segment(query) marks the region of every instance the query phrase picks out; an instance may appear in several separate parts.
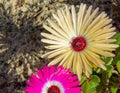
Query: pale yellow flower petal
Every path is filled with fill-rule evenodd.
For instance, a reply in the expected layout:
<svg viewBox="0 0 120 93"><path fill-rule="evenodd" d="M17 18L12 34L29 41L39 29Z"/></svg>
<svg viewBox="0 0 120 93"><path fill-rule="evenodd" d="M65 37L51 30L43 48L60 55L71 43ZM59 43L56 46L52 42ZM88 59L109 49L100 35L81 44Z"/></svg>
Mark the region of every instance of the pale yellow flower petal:
<svg viewBox="0 0 120 93"><path fill-rule="evenodd" d="M90 16L88 16L88 18L84 25L83 24L83 29L81 30L85 31L86 34L86 30L84 29L88 28L89 24L90 26L91 21L93 21L94 17L97 15L99 8L96 8Z"/></svg>
<svg viewBox="0 0 120 93"><path fill-rule="evenodd" d="M101 21L103 17L104 18L106 15L103 11L100 15L99 13L99 17L98 15L88 27L86 31L87 33L89 30L89 33L94 32L96 31L90 31L94 26L95 28L95 25L99 23L100 21L101 23L100 19Z"/></svg>
<svg viewBox="0 0 120 93"><path fill-rule="evenodd" d="M77 32L77 28L76 21L76 13L75 8L72 4L71 10L72 16L73 25L75 33Z"/></svg>
<svg viewBox="0 0 120 93"><path fill-rule="evenodd" d="M58 37L54 35L46 33L41 33L41 35L48 39L50 39L60 42L67 42L65 40ZM48 38L48 36L49 36L49 37Z"/></svg>
<svg viewBox="0 0 120 93"><path fill-rule="evenodd" d="M72 67L74 56L74 52L72 51L71 55L69 57L66 62L68 62L67 66L65 67L69 68L73 68Z"/></svg>
<svg viewBox="0 0 120 93"><path fill-rule="evenodd" d="M95 23L97 24L92 27L89 26L88 29L87 29L85 34L87 34L89 32L94 32L100 29L110 23L112 20L107 18L103 18L105 19L100 19L102 20L97 23Z"/></svg>
<svg viewBox="0 0 120 93"><path fill-rule="evenodd" d="M95 43L104 43L102 44L106 43L104 44L112 43L116 41L116 39L105 39L101 40L94 40Z"/></svg>
<svg viewBox="0 0 120 93"><path fill-rule="evenodd" d="M48 65L54 65L62 61L63 63L63 64L67 61L65 61L71 53L72 52L63 52L65 53L57 54L54 56L58 55L55 60L54 58Z"/></svg>
<svg viewBox="0 0 120 93"><path fill-rule="evenodd" d="M74 53L74 54L73 58L74 56L73 63L73 68L72 66L73 72L75 72L77 71L76 67L77 63L77 53Z"/></svg>
<svg viewBox="0 0 120 93"><path fill-rule="evenodd" d="M61 11L59 10L57 11L58 15L58 16L54 14L53 15L53 16L57 21L64 32L65 33L69 36L70 32L69 34L69 28L67 27L67 23L65 21L64 16L63 16Z"/></svg>
<svg viewBox="0 0 120 93"><path fill-rule="evenodd" d="M48 25L43 26L50 32L50 34L44 33L40 34L45 38L41 40L42 42L46 43L45 48L50 50L50 52L48 52L41 57L55 58L48 64L51 65L58 64L59 62L59 65L63 65L66 68L71 68L73 72L77 74L80 80L83 73L88 77L92 74L92 68L90 67L99 67L105 70L106 70L105 63L101 58L101 56L110 57L114 57L114 54L111 52L114 51L119 46L113 43L117 40L110 37L112 37L116 34L114 26L113 28L111 22L112 21L107 15L105 12L100 13L98 12L99 8L97 8L94 10L91 6L87 8L87 5L83 4L81 4L77 13L75 6L68 7L66 4L65 9L58 9L57 13L53 14L53 18L57 21L48 20Z"/></svg>
<svg viewBox="0 0 120 93"><path fill-rule="evenodd" d="M63 54L62 54L58 56L57 55L56 59L53 60L47 65L51 66L49 65L54 65L60 62L64 57L65 56L67 55Z"/></svg>
<svg viewBox="0 0 120 93"><path fill-rule="evenodd" d="M95 53L102 55L106 57L114 57L115 55L113 53L99 49L92 47L89 49Z"/></svg>
<svg viewBox="0 0 120 93"><path fill-rule="evenodd" d="M69 38L63 30L53 21L49 19L46 21L48 21L50 26L54 29L65 38L68 40L69 40Z"/></svg>
<svg viewBox="0 0 120 93"><path fill-rule="evenodd" d="M62 11L62 15L64 16L65 21L67 25L69 36L70 38L71 36L71 38L76 36L76 33L74 32L72 23L71 18L70 20L68 15L67 17L67 11L60 10ZM66 8L68 8L67 5ZM71 33L72 33L72 34L71 35Z"/></svg>
<svg viewBox="0 0 120 93"><path fill-rule="evenodd" d="M103 50L107 50L112 51L119 47L119 45L111 44L102 44L98 43L100 44L97 43L92 45L95 46L93 47Z"/></svg>
<svg viewBox="0 0 120 93"><path fill-rule="evenodd" d="M82 35L83 31L82 33L82 27L85 14L86 6L85 4L81 4L79 10L78 14L77 15L78 19L77 17L77 35L79 35L79 31ZM85 18L85 20L86 20L86 19Z"/></svg>
<svg viewBox="0 0 120 93"><path fill-rule="evenodd" d="M89 64L88 65L89 62L86 58L84 54L82 53L80 53L80 55L83 65L84 69L83 69L85 74L86 74L87 77L89 77L92 72Z"/></svg>
<svg viewBox="0 0 120 93"><path fill-rule="evenodd" d="M69 51L68 52L60 63L59 65L64 65L65 69L67 66L67 68L71 68L72 65L73 54L71 50ZM69 65L69 66L66 65L65 67L64 63L68 63ZM70 65L70 64L71 64L71 65Z"/></svg>
<svg viewBox="0 0 120 93"><path fill-rule="evenodd" d="M65 38L56 31L54 30L50 27L44 24L43 26L46 30L60 38L65 39Z"/></svg>
<svg viewBox="0 0 120 93"><path fill-rule="evenodd" d="M64 46L65 45L47 45L49 46L45 46L45 48L50 49L54 49L63 48ZM65 47L65 48L66 48L67 47Z"/></svg>
<svg viewBox="0 0 120 93"><path fill-rule="evenodd" d="M62 49L61 47L61 50L50 54L49 53L48 58L52 58L59 55L67 52L67 54L70 49L68 48L66 48Z"/></svg>
<svg viewBox="0 0 120 93"><path fill-rule="evenodd" d="M41 56L43 58L51 54L61 51L61 48L60 48L58 49L57 49L50 51L46 53Z"/></svg>
<svg viewBox="0 0 120 93"><path fill-rule="evenodd" d="M104 70L106 70L106 67L104 66L105 63L102 60L100 60L100 58L96 57L98 55L90 51L86 51L86 52L84 52L84 54L87 60L89 60L89 62L90 62L96 65L97 67L100 67L103 68ZM96 56L95 55L96 55ZM94 61L93 61L94 60Z"/></svg>
<svg viewBox="0 0 120 93"><path fill-rule="evenodd" d="M105 34L94 37L93 38L97 40L100 40L98 39L103 40L103 37L105 39L113 37L116 33L117 32L111 32L109 33L105 33Z"/></svg>
<svg viewBox="0 0 120 93"><path fill-rule="evenodd" d="M115 31L116 28L112 27L114 28L110 28L104 27L104 28L99 30L95 32L90 32L88 35L92 37L94 35L96 37L100 35L104 35L103 34Z"/></svg>
<svg viewBox="0 0 120 93"><path fill-rule="evenodd" d="M81 79L82 73L84 69L83 63L79 53L78 54L78 58L77 56L78 61L76 66L76 70L78 71L76 71L79 78L80 79Z"/></svg>
<svg viewBox="0 0 120 93"><path fill-rule="evenodd" d="M62 42L58 42L53 40L47 39L41 39L42 42L50 44L62 44Z"/></svg>
<svg viewBox="0 0 120 93"><path fill-rule="evenodd" d="M72 21L72 18L69 10L67 4L65 7L66 16L64 13L64 17L67 24L69 28L69 30L70 30L72 35L76 36L76 32L75 34Z"/></svg>
<svg viewBox="0 0 120 93"><path fill-rule="evenodd" d="M79 31L80 36L82 32L83 33L86 28L88 24L86 24L87 21L92 11L92 7L91 5L88 9L87 11L86 9L86 15L83 15L86 17L84 17L82 26L80 31L83 31L80 33ZM80 9L82 6L81 4ZM79 16L80 16L80 15L79 14Z"/></svg>

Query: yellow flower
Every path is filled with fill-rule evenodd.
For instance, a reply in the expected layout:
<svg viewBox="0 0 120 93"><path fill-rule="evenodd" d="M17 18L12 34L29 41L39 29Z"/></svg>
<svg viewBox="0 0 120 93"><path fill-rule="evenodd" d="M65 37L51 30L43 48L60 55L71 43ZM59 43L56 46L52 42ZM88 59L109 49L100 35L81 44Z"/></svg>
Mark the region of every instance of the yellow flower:
<svg viewBox="0 0 120 93"><path fill-rule="evenodd" d="M43 24L44 28L50 33L42 33L40 34L44 37L41 41L47 44L45 47L46 48L50 50L50 51L43 55L42 57L55 58L48 64L51 65L58 64L59 62L59 65L62 65L67 68L72 68L72 70L79 76L79 80L84 72L87 77L92 73L91 69L91 66L99 67L105 69L106 69L104 65L105 63L100 57L101 55L107 57L112 57L115 55L110 52L113 51L119 46L115 44L112 43L115 42L115 39L111 39L112 36L116 34L116 32L114 32L115 28L113 27L112 26L111 21L112 21L107 15L105 12L99 13L99 9L97 7L94 11L91 5L87 8L86 4L81 4L78 12L76 11L74 6L72 5L69 10L68 6L65 6L65 9L58 9L57 13L55 14L53 14L53 18L57 21L54 21L50 19L47 20L48 24Z"/></svg>

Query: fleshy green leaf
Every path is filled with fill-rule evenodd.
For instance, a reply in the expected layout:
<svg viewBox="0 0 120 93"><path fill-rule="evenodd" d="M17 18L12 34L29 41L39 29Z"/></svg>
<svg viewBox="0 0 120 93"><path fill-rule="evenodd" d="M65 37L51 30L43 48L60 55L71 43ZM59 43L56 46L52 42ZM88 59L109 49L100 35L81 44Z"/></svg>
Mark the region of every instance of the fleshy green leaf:
<svg viewBox="0 0 120 93"><path fill-rule="evenodd" d="M112 75L113 70L113 66L112 65L108 65L106 66L108 74L107 72L108 75L108 77L109 79Z"/></svg>
<svg viewBox="0 0 120 93"><path fill-rule="evenodd" d="M114 57L113 64L116 64L119 60L120 62L120 55L118 55Z"/></svg>
<svg viewBox="0 0 120 93"><path fill-rule="evenodd" d="M80 81L81 85L86 79L86 76L82 76Z"/></svg>
<svg viewBox="0 0 120 93"><path fill-rule="evenodd" d="M98 82L100 82L100 78L96 75L92 75L91 78L90 82L100 83Z"/></svg>
<svg viewBox="0 0 120 93"><path fill-rule="evenodd" d="M120 34L117 33L117 34L112 37L117 40L116 41L115 43L118 44L120 44Z"/></svg>
<svg viewBox="0 0 120 93"><path fill-rule="evenodd" d="M116 49L115 54L116 54L113 60L113 64L116 65L119 60L120 62L120 47Z"/></svg>
<svg viewBox="0 0 120 93"><path fill-rule="evenodd" d="M117 93L118 87L116 86L112 86L111 89L111 93Z"/></svg>
<svg viewBox="0 0 120 93"><path fill-rule="evenodd" d="M99 84L100 82L100 78L96 75L92 75L90 79L90 81L87 81L82 85L83 93L96 93L96 88Z"/></svg>
<svg viewBox="0 0 120 93"><path fill-rule="evenodd" d="M106 65L110 65L112 63L113 59L112 57L105 57L104 60L106 64Z"/></svg>
<svg viewBox="0 0 120 93"><path fill-rule="evenodd" d="M101 68L95 68L96 73L100 73L101 72Z"/></svg>
<svg viewBox="0 0 120 93"><path fill-rule="evenodd" d="M106 68L107 68L107 72L109 72L113 71L113 66L111 65L107 65Z"/></svg>
<svg viewBox="0 0 120 93"><path fill-rule="evenodd" d="M89 89L89 84L90 83L86 82L82 85L82 89L83 93L88 93Z"/></svg>
<svg viewBox="0 0 120 93"><path fill-rule="evenodd" d="M120 74L120 61L118 61L116 65L117 69L119 72Z"/></svg>

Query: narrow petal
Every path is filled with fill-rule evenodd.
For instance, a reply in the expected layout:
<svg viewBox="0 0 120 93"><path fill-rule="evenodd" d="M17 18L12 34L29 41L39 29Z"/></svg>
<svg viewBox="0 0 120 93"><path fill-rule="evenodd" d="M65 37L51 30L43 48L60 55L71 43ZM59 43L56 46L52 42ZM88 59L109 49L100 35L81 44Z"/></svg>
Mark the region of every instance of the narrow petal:
<svg viewBox="0 0 120 93"><path fill-rule="evenodd" d="M63 13L65 20L68 26L70 32L72 33L70 34L71 36L72 37L76 36L76 32L75 34L72 21L72 18L70 14L70 12L67 5L65 7L65 13Z"/></svg>
<svg viewBox="0 0 120 93"><path fill-rule="evenodd" d="M77 58L78 60L77 65L76 66L78 78L81 79L81 78L83 71L84 67L83 69L83 63L79 53L78 54Z"/></svg>
<svg viewBox="0 0 120 93"><path fill-rule="evenodd" d="M106 39L102 40L94 40L94 43L100 43L101 44L102 43L107 44L112 43L116 41L116 39Z"/></svg>
<svg viewBox="0 0 120 93"><path fill-rule="evenodd" d="M43 58L49 55L60 51L61 50L63 49L60 48L58 49L57 49L50 51L46 53L41 56Z"/></svg>
<svg viewBox="0 0 120 93"><path fill-rule="evenodd" d="M107 51L112 51L119 47L119 45L113 44L102 44L98 43L100 44L97 43L92 45L94 46L93 47L103 50L107 50L105 51L109 50Z"/></svg>
<svg viewBox="0 0 120 93"><path fill-rule="evenodd" d="M100 21L95 25L91 28L92 27L88 27L87 31L86 29L86 34L89 32L95 32L105 26L109 24L111 24L109 23L113 20L106 18L102 19L100 20L102 21Z"/></svg>
<svg viewBox="0 0 120 93"><path fill-rule="evenodd" d="M89 49L95 53L102 55L106 57L114 57L115 55L113 53L101 50L102 49L91 48Z"/></svg>
<svg viewBox="0 0 120 93"><path fill-rule="evenodd" d="M105 71L106 69L107 68L103 65L105 64L101 59L94 56L95 55L97 54L94 53L89 51L85 51L87 52L84 52L84 54L87 60L88 60L98 67L100 67L104 69ZM94 61L93 62L93 60L94 60Z"/></svg>
<svg viewBox="0 0 120 93"><path fill-rule="evenodd" d="M73 65L69 62L69 60L72 62L72 60L73 58L71 57L73 54L71 50L70 51L69 50L65 57L63 59L60 63L59 65L63 65L66 61L67 65ZM67 68L72 68L69 66L69 67L64 65L65 68L67 67ZM68 60L69 59L69 60ZM71 60L70 60L71 59Z"/></svg>
<svg viewBox="0 0 120 93"><path fill-rule="evenodd" d="M90 62L86 59L86 58L84 54L80 53L81 61L82 59L83 66L85 69L84 68L84 73L85 73L88 78L92 72L90 67L88 63Z"/></svg>
<svg viewBox="0 0 120 93"><path fill-rule="evenodd" d="M105 16L107 15L103 12L102 13L98 15L88 27L86 31L87 34L88 30L91 34L91 31L89 31L99 23L101 22L100 19L101 21L104 17ZM94 30L93 32L95 32Z"/></svg>
<svg viewBox="0 0 120 93"><path fill-rule="evenodd" d="M54 29L66 39L69 40L69 38L66 34L56 23L49 19L46 20L48 21L50 26Z"/></svg>
<svg viewBox="0 0 120 93"><path fill-rule="evenodd" d="M58 13L58 17L56 16L57 21L58 19L59 24L65 33L69 36L69 29L65 20L64 16L62 12L62 10L58 10L57 13Z"/></svg>
<svg viewBox="0 0 120 93"><path fill-rule="evenodd" d="M72 10L71 8L72 16L73 25L75 33L77 33L77 29L76 20L76 13L75 8L72 4L72 8L71 6Z"/></svg>
<svg viewBox="0 0 120 93"><path fill-rule="evenodd" d="M76 66L78 62L77 59L77 53L74 53L73 65L72 70L73 68L73 72L77 72Z"/></svg>
<svg viewBox="0 0 120 93"><path fill-rule="evenodd" d="M44 24L43 27L48 31L58 37L62 39L64 39L67 40L55 30L48 26Z"/></svg>
<svg viewBox="0 0 120 93"><path fill-rule="evenodd" d="M51 39L55 41L62 42L67 42L65 40L58 37L54 35L46 33L41 33L41 35L48 39Z"/></svg>
<svg viewBox="0 0 120 93"><path fill-rule="evenodd" d="M62 44L62 42L58 42L53 40L47 39L41 39L42 42L49 44Z"/></svg>
<svg viewBox="0 0 120 93"><path fill-rule="evenodd" d="M91 6L86 10L86 14L83 20L83 23L81 29L82 33L85 29L87 24L86 23L92 11L92 6Z"/></svg>
<svg viewBox="0 0 120 93"><path fill-rule="evenodd" d="M83 33L81 29L83 24L83 20L85 15L86 4L81 4L79 10L78 14L77 17L78 15L77 22L77 34L78 36L81 32L81 35Z"/></svg>
<svg viewBox="0 0 120 93"><path fill-rule="evenodd" d="M86 27L87 29L89 25L95 16L97 15L99 8L96 8L93 13L89 16L87 20L83 26L83 29L81 30L85 31L86 34Z"/></svg>
<svg viewBox="0 0 120 93"><path fill-rule="evenodd" d="M72 52L68 59L67 60L68 63L66 67L68 68L72 68L74 56L74 52L72 50Z"/></svg>
<svg viewBox="0 0 120 93"><path fill-rule="evenodd" d="M65 48L69 47L70 46L60 45L48 45L50 46L45 46L45 48L49 49L53 50L52 49Z"/></svg>
<svg viewBox="0 0 120 93"><path fill-rule="evenodd" d="M67 53L70 49L67 48L65 49L66 48L62 49L61 47L62 50L52 53L48 55L48 58L52 58L59 55L60 54Z"/></svg>
<svg viewBox="0 0 120 93"><path fill-rule="evenodd" d="M113 37L116 33L117 32L109 32L111 33L107 33L93 38L97 39L95 40L105 39Z"/></svg>

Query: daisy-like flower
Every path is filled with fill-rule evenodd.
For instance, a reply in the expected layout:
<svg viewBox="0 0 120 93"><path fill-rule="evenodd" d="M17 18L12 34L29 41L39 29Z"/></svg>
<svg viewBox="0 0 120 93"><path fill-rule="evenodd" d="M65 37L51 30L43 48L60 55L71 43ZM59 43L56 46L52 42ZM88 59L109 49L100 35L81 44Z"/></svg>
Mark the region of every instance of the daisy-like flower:
<svg viewBox="0 0 120 93"><path fill-rule="evenodd" d="M81 87L79 86L79 82L78 77L71 72L70 71L69 69L65 69L61 66L57 67L57 68L54 66L49 66L51 67L46 66L36 72L36 75L31 75L30 79L27 83L27 85L26 89L25 89L27 93L81 93Z"/></svg>
<svg viewBox="0 0 120 93"><path fill-rule="evenodd" d="M57 21L52 21L54 20L50 19L47 20L48 24L43 24L44 28L50 33L42 33L40 34L44 37L41 41L47 44L45 47L46 48L50 50L50 51L43 55L42 57L54 58L49 64L49 65L53 65L58 63L61 65L62 65L67 68L72 68L75 73L79 76L79 80L81 77L82 73L86 73L85 74L88 78L91 73L92 73L91 68L92 67L99 67L105 69L106 69L104 65L105 63L101 60L100 56L111 57L112 57L115 55L110 52L113 51L119 46L115 44L112 43L115 42L115 39L110 38L117 33L113 31L115 30L114 26L113 28L111 22L112 21L108 16L107 18L107 14L104 12L99 13L99 8L93 9L92 6L87 7L87 5L85 4L81 4L78 11L77 11L73 5L69 8L67 7L69 6L65 6L65 9L58 9L57 13L55 14L53 14L53 18Z"/></svg>

